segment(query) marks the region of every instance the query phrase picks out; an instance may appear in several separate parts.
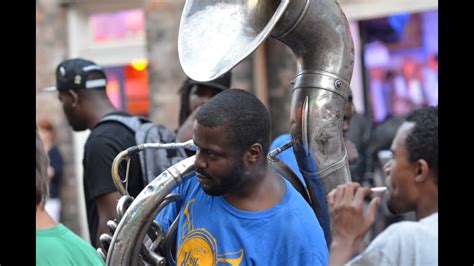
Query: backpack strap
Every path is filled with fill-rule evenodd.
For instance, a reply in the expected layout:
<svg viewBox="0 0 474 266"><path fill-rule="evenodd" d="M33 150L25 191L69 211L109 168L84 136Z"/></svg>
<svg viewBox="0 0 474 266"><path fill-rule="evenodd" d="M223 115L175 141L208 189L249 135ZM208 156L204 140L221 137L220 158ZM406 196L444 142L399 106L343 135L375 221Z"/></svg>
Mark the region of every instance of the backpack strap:
<svg viewBox="0 0 474 266"><path fill-rule="evenodd" d="M129 128L132 132L136 133L143 122L148 121L146 118L137 116L131 116L111 115L107 115L101 119L98 124L105 122L113 121L114 122L118 122Z"/></svg>
<svg viewBox="0 0 474 266"><path fill-rule="evenodd" d="M140 131L140 128L144 122L149 121L143 117L133 116L111 115L106 115L99 121L98 125L102 123L113 122L117 122L121 124L127 128L133 133L136 146L137 144L143 144L137 141L137 135ZM139 158L140 166L142 174L143 184L148 184L146 166L143 159L143 153L138 154Z"/></svg>

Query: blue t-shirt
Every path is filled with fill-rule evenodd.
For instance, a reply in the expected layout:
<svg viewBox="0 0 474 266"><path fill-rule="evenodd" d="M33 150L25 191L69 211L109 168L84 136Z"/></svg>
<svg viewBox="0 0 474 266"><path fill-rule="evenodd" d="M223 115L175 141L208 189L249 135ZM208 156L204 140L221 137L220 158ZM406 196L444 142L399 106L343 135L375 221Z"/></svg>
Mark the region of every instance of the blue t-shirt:
<svg viewBox="0 0 474 266"><path fill-rule="evenodd" d="M286 191L280 203L268 210L253 212L240 210L234 207L221 196L210 196L204 192L196 177L192 176L173 191L183 197L182 206L177 234L177 251L176 259L177 265L321 265L328 265L328 251L322 230L311 208L297 191L292 186L288 181L284 180ZM161 211L155 219L163 226L164 232L168 231L169 226L180 210L175 202Z"/></svg>
<svg viewBox="0 0 474 266"><path fill-rule="evenodd" d="M325 195L322 185L319 183L318 179L311 179L312 183L314 184L316 195L321 206L321 218L320 223L324 232L325 237L328 244L328 246L331 242L330 221L328 206L326 202ZM276 157L289 166L292 171L298 176L302 183L306 186L304 179L299 169L292 147L290 147L277 155ZM270 150L273 150L277 148L290 141L291 141L291 134L287 133L279 136L273 141L270 147Z"/></svg>

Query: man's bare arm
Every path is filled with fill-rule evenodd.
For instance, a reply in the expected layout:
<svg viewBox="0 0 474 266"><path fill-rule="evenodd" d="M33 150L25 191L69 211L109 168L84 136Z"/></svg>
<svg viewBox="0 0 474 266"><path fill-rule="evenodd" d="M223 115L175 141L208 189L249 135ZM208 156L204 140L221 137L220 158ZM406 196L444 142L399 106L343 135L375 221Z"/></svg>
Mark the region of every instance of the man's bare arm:
<svg viewBox="0 0 474 266"><path fill-rule="evenodd" d="M99 240L100 235L104 233L110 234L109 230L106 225L107 221L115 219L117 216L116 208L120 195L118 192L111 192L113 193L108 193L101 196L101 197L97 198L96 202L98 210L99 221L98 226L96 240L95 238L96 247L101 247L103 248Z"/></svg>

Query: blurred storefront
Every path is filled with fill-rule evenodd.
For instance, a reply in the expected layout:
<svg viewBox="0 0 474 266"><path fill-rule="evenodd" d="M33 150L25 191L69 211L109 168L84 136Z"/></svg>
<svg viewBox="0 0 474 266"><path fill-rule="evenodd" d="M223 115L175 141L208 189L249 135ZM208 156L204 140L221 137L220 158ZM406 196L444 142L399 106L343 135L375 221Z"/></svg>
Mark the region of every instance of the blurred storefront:
<svg viewBox="0 0 474 266"><path fill-rule="evenodd" d="M363 40L364 65L366 76L366 106L369 111L372 121L376 124L380 123L393 116L402 116L413 109L428 105L432 106L438 104L438 30L438 11L426 11L414 13L399 13L386 17L361 21L359 23Z"/></svg>

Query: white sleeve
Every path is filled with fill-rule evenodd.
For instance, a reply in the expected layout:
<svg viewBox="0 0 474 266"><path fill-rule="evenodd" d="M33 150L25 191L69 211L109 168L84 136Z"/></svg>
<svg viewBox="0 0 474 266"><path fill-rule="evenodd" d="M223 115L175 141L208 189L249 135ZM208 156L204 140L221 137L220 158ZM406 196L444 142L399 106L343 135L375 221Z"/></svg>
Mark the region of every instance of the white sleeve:
<svg viewBox="0 0 474 266"><path fill-rule="evenodd" d="M428 265L438 265L438 259L437 252L438 248L437 225L437 220L429 224L417 222L407 221L399 222L391 225L385 231L378 235L365 251L346 264L348 265L417 265L421 266Z"/></svg>
<svg viewBox="0 0 474 266"><path fill-rule="evenodd" d="M401 227L399 222L390 226L376 237L364 251L360 254L347 263L346 265L362 265L366 266L371 265L400 265L400 257L401 245L404 231Z"/></svg>

